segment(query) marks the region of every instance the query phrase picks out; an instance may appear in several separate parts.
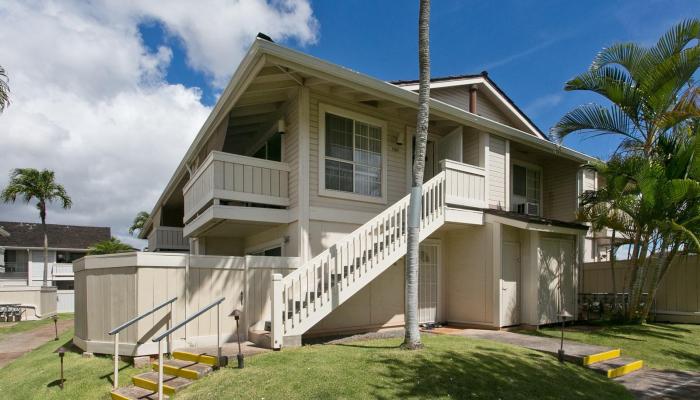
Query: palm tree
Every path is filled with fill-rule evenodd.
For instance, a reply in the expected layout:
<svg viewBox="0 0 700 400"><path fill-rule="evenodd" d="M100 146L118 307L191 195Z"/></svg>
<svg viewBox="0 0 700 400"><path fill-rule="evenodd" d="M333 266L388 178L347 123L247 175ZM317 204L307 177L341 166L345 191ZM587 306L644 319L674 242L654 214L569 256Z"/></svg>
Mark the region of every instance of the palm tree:
<svg viewBox="0 0 700 400"><path fill-rule="evenodd" d="M422 347L418 323L418 292L420 212L422 205L422 188L424 173L426 147L428 132L430 89L430 63L429 40L430 0L420 0L418 49L419 61L419 94L417 120L415 152L408 217L406 268L405 313L405 336L402 347L406 349L418 349Z"/></svg>
<svg viewBox="0 0 700 400"><path fill-rule="evenodd" d="M610 106L591 104L580 106L565 115L553 128L553 133L560 138L572 133L619 136L622 140L612 159L606 164L595 167L605 177L606 187L583 196L582 216L595 227L608 226L630 243L630 278L625 289L630 296L629 306L625 313L626 319L642 321L646 318L660 281L678 252L696 249L699 230L698 180L700 176L698 125L700 115L698 104L699 90L692 78L700 66L700 20L692 19L680 23L664 34L654 46L645 48L632 43L617 44L601 51L595 58L588 71L567 82L565 89L593 91L609 100ZM643 301L645 290L650 295Z"/></svg>
<svg viewBox="0 0 700 400"><path fill-rule="evenodd" d="M9 79L4 68L0 65L0 114L9 104L9 92L10 92L8 83Z"/></svg>
<svg viewBox="0 0 700 400"><path fill-rule="evenodd" d="M143 229L145 224L150 216L149 212L142 211L137 214L128 230L129 235L133 235L137 230L140 234Z"/></svg>
<svg viewBox="0 0 700 400"><path fill-rule="evenodd" d="M7 203L16 201L17 197L21 197L27 204L34 199L37 201L37 207L39 211L44 239L44 261L43 284L46 287L48 280L48 241L46 221L47 211L47 204L55 201L59 202L64 209L69 209L72 204L72 200L68 195L64 187L55 181L55 175L53 171L45 169L41 171L31 168L18 168L11 171L10 176L10 181L5 189L0 194L0 198Z"/></svg>
<svg viewBox="0 0 700 400"><path fill-rule="evenodd" d="M114 237L110 238L110 239L99 242L88 248L88 255L99 255L129 252L134 250L131 246L127 244L122 242L118 239Z"/></svg>
<svg viewBox="0 0 700 400"><path fill-rule="evenodd" d="M596 104L582 105L569 112L553 127L553 133L560 139L573 132L620 136L622 140L618 150L638 152L648 155L653 151L659 138L683 122L693 118L693 103L682 99L696 96L698 88L693 85L692 78L700 66L700 44L691 45L693 41L700 41L700 20L692 19L680 23L663 35L655 46L645 48L633 43L621 43L602 50L594 59L588 71L568 81L565 87L566 91L593 91L605 97L611 104L607 107Z"/></svg>

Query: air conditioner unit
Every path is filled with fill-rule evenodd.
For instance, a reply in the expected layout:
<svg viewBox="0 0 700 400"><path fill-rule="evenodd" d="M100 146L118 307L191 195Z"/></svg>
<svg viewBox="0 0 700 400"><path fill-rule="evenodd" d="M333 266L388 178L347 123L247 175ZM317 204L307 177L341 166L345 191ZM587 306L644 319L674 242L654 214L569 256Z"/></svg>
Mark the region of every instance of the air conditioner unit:
<svg viewBox="0 0 700 400"><path fill-rule="evenodd" d="M517 205L517 212L521 214L533 215L534 216L539 216L539 204L535 203L527 202L526 203L522 203Z"/></svg>

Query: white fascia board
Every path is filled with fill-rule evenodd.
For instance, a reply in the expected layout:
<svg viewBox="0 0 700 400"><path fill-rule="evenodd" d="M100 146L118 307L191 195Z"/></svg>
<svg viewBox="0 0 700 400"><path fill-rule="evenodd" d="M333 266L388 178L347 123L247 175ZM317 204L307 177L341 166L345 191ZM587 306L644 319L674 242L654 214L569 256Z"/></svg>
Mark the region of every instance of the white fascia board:
<svg viewBox="0 0 700 400"><path fill-rule="evenodd" d="M469 78L458 78L450 80L443 80L435 82L431 82L430 88L440 88L460 86L483 83L486 80L482 77L473 77ZM420 89L418 84L410 84L406 85L396 84L394 85L406 90L412 91Z"/></svg>

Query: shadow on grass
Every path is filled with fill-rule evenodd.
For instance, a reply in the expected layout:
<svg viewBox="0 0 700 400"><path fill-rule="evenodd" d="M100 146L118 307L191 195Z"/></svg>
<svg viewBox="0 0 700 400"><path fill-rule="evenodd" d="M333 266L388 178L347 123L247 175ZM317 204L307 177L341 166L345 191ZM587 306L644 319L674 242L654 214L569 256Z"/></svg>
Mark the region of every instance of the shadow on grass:
<svg viewBox="0 0 700 400"><path fill-rule="evenodd" d="M48 389L49 388L56 387L60 387L61 385L61 379L57 379L47 384ZM65 387L65 383L67 382L67 379L63 379L63 384Z"/></svg>
<svg viewBox="0 0 700 400"><path fill-rule="evenodd" d="M694 369L700 369L700 355L688 352L676 350L668 350L667 355L675 358L687 366ZM699 344L695 344L696 346Z"/></svg>
<svg viewBox="0 0 700 400"><path fill-rule="evenodd" d="M439 397L466 398L484 397L489 398L520 399L581 399L626 398L626 390L599 377L569 364L554 364L537 354L512 354L479 346L478 351L465 354L450 350L442 352L435 358L419 353L412 357L388 356L377 362L383 364L384 378L375 380L374 386L378 392L386 391L386 384L394 384L396 398L435 398Z"/></svg>

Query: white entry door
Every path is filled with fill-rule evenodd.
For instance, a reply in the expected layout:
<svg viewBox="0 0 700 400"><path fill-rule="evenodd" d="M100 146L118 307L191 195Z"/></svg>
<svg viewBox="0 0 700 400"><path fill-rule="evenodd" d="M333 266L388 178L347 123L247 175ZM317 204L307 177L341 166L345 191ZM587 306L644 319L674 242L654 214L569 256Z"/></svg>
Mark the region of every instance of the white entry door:
<svg viewBox="0 0 700 400"><path fill-rule="evenodd" d="M520 267L520 244L517 242L503 242L502 267L501 302L501 326L508 326L516 325L520 323L520 303L519 299Z"/></svg>
<svg viewBox="0 0 700 400"><path fill-rule="evenodd" d="M439 245L435 244L421 244L419 251L419 296L418 311L419 323L430 323L437 322L438 298L439 266Z"/></svg>

